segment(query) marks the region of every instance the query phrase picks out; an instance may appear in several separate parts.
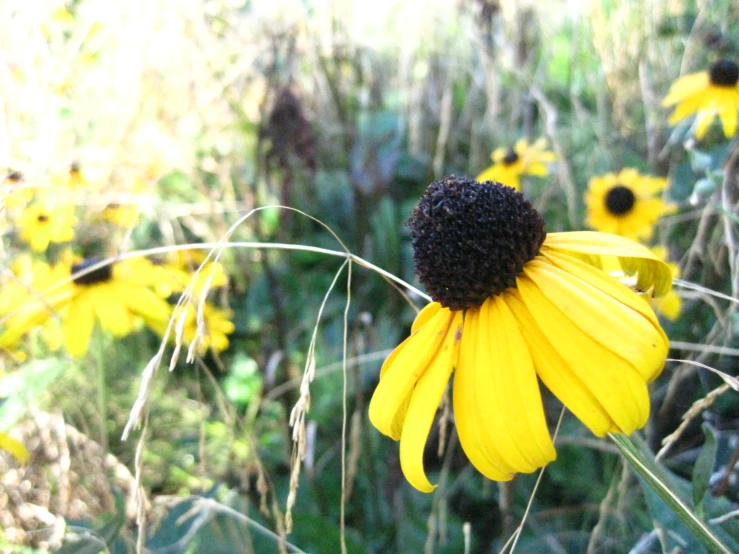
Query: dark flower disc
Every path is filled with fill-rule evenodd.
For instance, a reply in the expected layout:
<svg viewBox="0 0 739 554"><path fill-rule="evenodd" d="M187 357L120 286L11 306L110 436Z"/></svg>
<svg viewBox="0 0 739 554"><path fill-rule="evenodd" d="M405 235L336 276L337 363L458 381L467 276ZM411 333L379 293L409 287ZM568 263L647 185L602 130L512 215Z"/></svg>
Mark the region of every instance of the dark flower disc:
<svg viewBox="0 0 739 554"><path fill-rule="evenodd" d="M488 181L480 183L471 179L449 176L432 183L421 198L408 221L417 275L434 300L453 310L461 310L479 306L488 298L516 286L516 276L522 271L524 264L536 256L546 236L543 220L521 193L499 183Z"/></svg>
<svg viewBox="0 0 739 554"><path fill-rule="evenodd" d="M519 156L517 152L510 148L502 159L502 163L505 165L512 165L519 160Z"/></svg>
<svg viewBox="0 0 739 554"><path fill-rule="evenodd" d="M609 190L605 197L605 204L608 211L614 215L623 215L631 211L636 201L636 197L631 189L622 185L616 185Z"/></svg>
<svg viewBox="0 0 739 554"><path fill-rule="evenodd" d="M711 65L709 72L710 81L713 85L720 86L728 86L726 87L736 86L739 81L739 66L734 62L727 60L721 60Z"/></svg>
<svg viewBox="0 0 739 554"><path fill-rule="evenodd" d="M108 264L78 277L74 278L74 282L79 285L90 285L110 281L112 278L112 264ZM72 266L71 271L73 275L78 272L82 271L101 262L100 260L92 258L84 260L81 262Z"/></svg>

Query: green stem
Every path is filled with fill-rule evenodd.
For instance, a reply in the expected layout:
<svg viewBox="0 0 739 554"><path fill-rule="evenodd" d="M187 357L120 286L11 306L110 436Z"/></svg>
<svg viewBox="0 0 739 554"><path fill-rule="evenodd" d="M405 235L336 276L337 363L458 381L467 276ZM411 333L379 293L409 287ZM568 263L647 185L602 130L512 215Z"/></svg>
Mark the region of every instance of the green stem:
<svg viewBox="0 0 739 554"><path fill-rule="evenodd" d="M723 554L731 554L731 550L724 545L708 527L705 522L701 521L683 500L669 488L664 479L659 478L659 468L654 460L645 455L643 451L626 436L622 434L609 433L609 436L617 446L621 453L634 469L689 528L704 545L712 552Z"/></svg>
<svg viewBox="0 0 739 554"><path fill-rule="evenodd" d="M100 419L101 434L100 439L100 443L107 455L108 450L107 431L107 397L106 378L104 352L104 339L102 331L97 325L94 331L95 337L95 343L94 345L97 375L97 392L98 412Z"/></svg>

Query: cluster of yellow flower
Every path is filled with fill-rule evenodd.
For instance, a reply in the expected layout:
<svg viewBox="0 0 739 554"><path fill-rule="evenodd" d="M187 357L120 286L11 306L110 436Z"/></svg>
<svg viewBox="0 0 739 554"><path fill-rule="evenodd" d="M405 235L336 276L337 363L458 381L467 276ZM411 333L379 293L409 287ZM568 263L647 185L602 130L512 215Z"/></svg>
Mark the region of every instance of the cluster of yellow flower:
<svg viewBox="0 0 739 554"><path fill-rule="evenodd" d="M198 349L201 354L210 349L219 352L228 348L228 335L233 332L232 313L207 302L203 303L202 320L197 317L197 308L207 282L209 288L224 286L228 280L221 264L206 261L202 251L176 251L158 264L143 258L108 259L80 258L66 245L50 250L50 244L67 243L75 239L75 230L79 221L73 201L75 191L95 186L75 164L67 174L52 179L49 187L30 186L18 172L11 173L4 180L3 208L10 228L17 228L17 238L30 246L31 253L23 253L22 247L6 249L19 252L0 277L0 350L18 360L26 358L21 341L28 333L36 332L49 350L57 350L63 345L71 356L78 357L87 353L96 320L102 329L117 337L124 337L144 324L164 337L171 317L183 320L183 341L188 345L199 336ZM123 205L108 204L84 220L96 222L106 221L124 228L133 226L139 216L139 206L133 202ZM188 302L176 306L167 300L174 294L183 292L189 285ZM141 192L141 185L136 185L137 192Z"/></svg>
<svg viewBox="0 0 739 554"><path fill-rule="evenodd" d="M555 157L542 138L530 145L523 138L511 149L499 148L492 153L493 165L472 180L447 177L430 185L409 220L416 273L434 300L417 315L409 337L386 358L369 410L370 421L384 434L400 441L400 465L409 483L427 493L435 488L425 476L423 456L428 434L452 373L454 416L461 446L475 467L491 480L507 481L520 472L531 472L553 460L556 455L544 415L537 377L598 437L610 432L629 433L644 426L649 416L648 384L662 371L670 344L646 298L663 297L655 307L671 320L680 314L680 300L670 289L678 267L667 263L664 247L647 248L633 240L650 241L656 221L677 208L661 199L668 179L643 175L631 167L591 179L586 193L587 225L599 232L545 233L543 220L518 191L524 175L545 176ZM704 72L684 77L675 82L662 104L676 107L669 120L672 125L695 114L695 136L704 139L712 119L719 116L726 138L736 134L739 105L739 68L735 62L720 60ZM621 276L636 275L635 291L622 283Z"/></svg>

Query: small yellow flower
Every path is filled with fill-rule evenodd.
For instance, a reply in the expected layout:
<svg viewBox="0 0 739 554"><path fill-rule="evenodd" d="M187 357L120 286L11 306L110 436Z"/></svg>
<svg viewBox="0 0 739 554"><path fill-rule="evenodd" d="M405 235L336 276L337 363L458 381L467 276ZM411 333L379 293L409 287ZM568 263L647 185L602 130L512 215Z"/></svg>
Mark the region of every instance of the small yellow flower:
<svg viewBox="0 0 739 554"><path fill-rule="evenodd" d="M497 184L450 177L432 183L409 219L416 272L434 300L417 315L409 337L391 353L382 366L379 383L370 401L369 418L378 431L400 441L400 465L405 476L416 489L428 493L434 488L425 475L422 453L441 398L453 375L453 410L461 446L474 466L489 479L507 482L518 472L530 473L555 459L555 450L546 424L538 378L598 437L610 432L630 433L646 424L650 407L647 386L662 370L670 344L648 302L599 268L602 257L616 257L627 274L637 274L637 287L664 295L671 285L669 268L646 248L616 235L592 232L545 233L543 220L519 192Z"/></svg>
<svg viewBox="0 0 739 554"><path fill-rule="evenodd" d="M681 77L673 83L662 103L665 107L676 105L669 119L669 123L673 125L695 113L696 138L702 139L714 118L719 116L725 137L730 138L736 134L737 126L737 116L739 109L739 66L735 62L727 60L719 60L706 71L695 73Z"/></svg>
<svg viewBox="0 0 739 554"><path fill-rule="evenodd" d="M14 171L5 176L2 183L2 192L0 195L0 203L7 209L15 209L24 206L30 202L34 193L33 188L26 183L22 173Z"/></svg>
<svg viewBox="0 0 739 554"><path fill-rule="evenodd" d="M103 210L102 215L103 219L125 229L129 229L135 225L139 216L139 210L138 206L129 204L119 205L121 204L108 204Z"/></svg>
<svg viewBox="0 0 739 554"><path fill-rule="evenodd" d="M674 212L675 206L667 204L655 195L662 192L667 184L667 179L642 175L636 169L628 168L617 174L611 173L591 179L585 195L587 214L586 225L600 232L613 233L630 239L649 240L653 233L653 226L662 215Z"/></svg>
<svg viewBox="0 0 739 554"><path fill-rule="evenodd" d="M513 149L507 148L498 148L490 155L494 164L477 176L476 180L481 182L486 181L495 181L520 190L520 178L524 175L545 176L549 173L546 164L556 161L554 153L546 150L546 139L540 138L534 143L529 145L526 139L519 139Z"/></svg>
<svg viewBox="0 0 739 554"><path fill-rule="evenodd" d="M78 221L72 206L52 206L45 203L38 203L26 208L20 217L19 223L21 239L29 243L32 251L43 252L47 249L50 242L59 243L70 241L74 238L74 227Z"/></svg>
<svg viewBox="0 0 739 554"><path fill-rule="evenodd" d="M202 337L197 348L197 353L202 356L210 349L217 353L226 350L229 345L228 335L234 332L234 325L231 320L234 314L231 310L223 309L206 302L203 306L203 326L200 333ZM198 334L197 307L192 304L181 305L175 309L173 317L175 321L175 329L184 311L183 341L186 346L190 345L195 339ZM164 336L168 325L168 319L157 322L152 322L152 327L160 336ZM174 329L170 337L170 342L175 341Z"/></svg>
<svg viewBox="0 0 739 554"><path fill-rule="evenodd" d="M76 163L71 164L67 172L50 176L50 181L51 185L58 188L62 188L77 189L90 187L93 183L90 178L81 168L80 164Z"/></svg>

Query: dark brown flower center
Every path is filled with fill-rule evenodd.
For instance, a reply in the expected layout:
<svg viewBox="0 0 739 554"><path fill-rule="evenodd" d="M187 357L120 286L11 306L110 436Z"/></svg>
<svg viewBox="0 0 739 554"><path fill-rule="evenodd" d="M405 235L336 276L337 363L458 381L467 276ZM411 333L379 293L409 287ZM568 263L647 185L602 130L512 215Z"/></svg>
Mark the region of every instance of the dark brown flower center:
<svg viewBox="0 0 739 554"><path fill-rule="evenodd" d="M522 271L524 264L536 256L546 236L543 219L516 189L491 181L479 183L471 179L450 176L431 183L408 219L417 275L434 300L453 310L461 310L479 306L488 298L516 286L516 276Z"/></svg>
<svg viewBox="0 0 739 554"><path fill-rule="evenodd" d="M636 201L636 197L631 189L623 185L618 184L611 188L606 195L605 200L605 204L608 211L614 215L623 215L631 211Z"/></svg>
<svg viewBox="0 0 739 554"><path fill-rule="evenodd" d="M502 159L502 163L505 165L512 165L519 160L519 155L513 149L509 149L505 155Z"/></svg>
<svg viewBox="0 0 739 554"><path fill-rule="evenodd" d="M23 174L19 171L11 171L6 177L6 179L12 183L17 183L21 181L23 181Z"/></svg>
<svg viewBox="0 0 739 554"><path fill-rule="evenodd" d="M47 223L49 220L50 219L48 215L46 214L39 214L37 217L37 222L40 223Z"/></svg>
<svg viewBox="0 0 739 554"><path fill-rule="evenodd" d="M739 81L739 66L734 62L727 60L720 60L710 66L709 73L710 80L712 84L718 86L731 87L736 86Z"/></svg>
<svg viewBox="0 0 739 554"><path fill-rule="evenodd" d="M79 285L90 285L110 281L112 278L112 264L109 264L95 269L89 272L74 278L74 282ZM93 258L89 258L84 260L81 262L72 266L71 270L73 275L97 264L101 261Z"/></svg>

